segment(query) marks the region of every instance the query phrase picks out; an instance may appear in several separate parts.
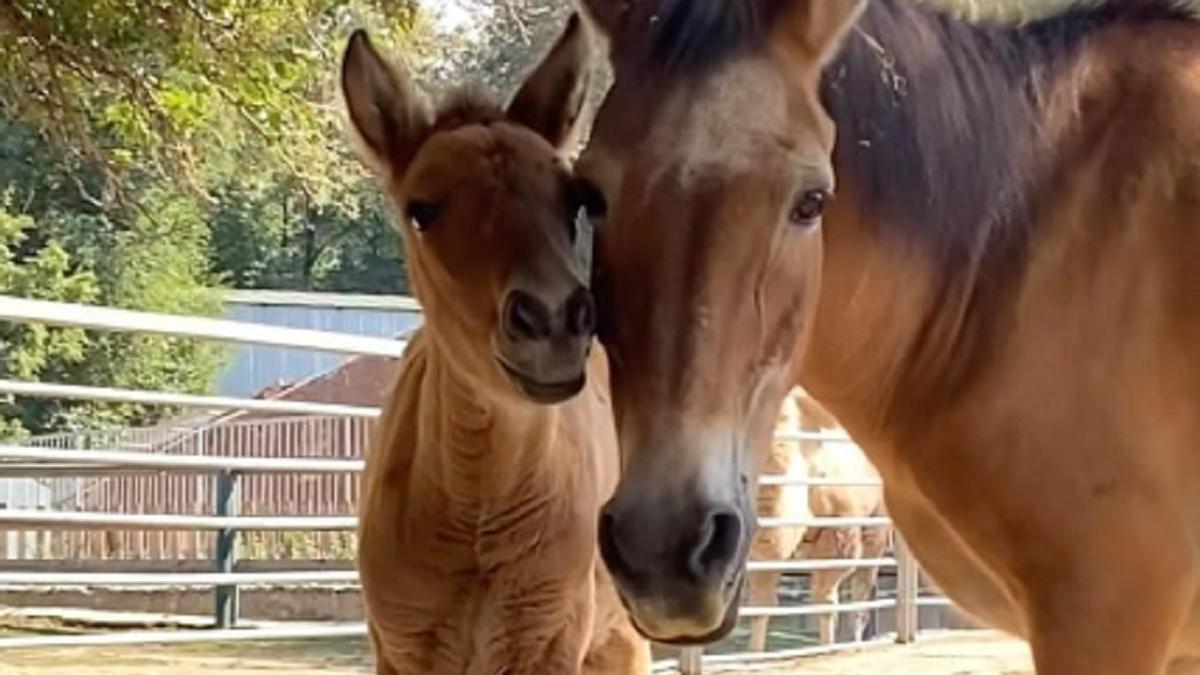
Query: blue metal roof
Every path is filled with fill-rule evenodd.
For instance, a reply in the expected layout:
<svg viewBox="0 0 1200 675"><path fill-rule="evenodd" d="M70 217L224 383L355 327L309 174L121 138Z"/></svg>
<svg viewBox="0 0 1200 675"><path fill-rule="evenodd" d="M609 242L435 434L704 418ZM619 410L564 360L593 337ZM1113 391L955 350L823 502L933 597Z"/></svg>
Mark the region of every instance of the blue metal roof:
<svg viewBox="0 0 1200 675"><path fill-rule="evenodd" d="M226 296L224 318L278 326L330 331L379 337L393 337L421 325L421 315L412 299L392 296L351 296L334 294L237 291ZM345 360L344 356L298 349L253 345L238 345L218 385L217 394L231 396L251 396L269 386L299 381L332 369Z"/></svg>

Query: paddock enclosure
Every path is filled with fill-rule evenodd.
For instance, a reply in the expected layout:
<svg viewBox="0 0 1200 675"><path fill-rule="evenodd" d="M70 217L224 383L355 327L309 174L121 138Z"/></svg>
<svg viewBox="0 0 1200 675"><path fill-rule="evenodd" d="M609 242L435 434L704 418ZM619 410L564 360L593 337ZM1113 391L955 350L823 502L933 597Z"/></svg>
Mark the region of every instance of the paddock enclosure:
<svg viewBox="0 0 1200 675"><path fill-rule="evenodd" d="M356 477L376 408L328 400L250 399L0 381L0 393L49 398L136 402L182 410L172 423L155 428L63 435L0 447L0 642L0 672L56 673L85 659L100 672L155 672L169 662L173 672L284 668L290 672L366 672L352 558ZM766 652L748 652L745 619L730 638L704 650L655 647L657 671L694 673L755 668L755 672L849 672L871 661L871 672L937 672L931 664L955 664L953 672L1021 672L1003 664L1027 659L1023 645L972 629L934 589L921 587L918 566L899 540L886 557L870 559L753 560L749 570L781 570L779 607L743 607L742 617L771 616ZM216 320L150 314L2 297L0 320L307 349L385 364L403 353L404 341ZM858 603L814 604L807 597L807 574L815 569L879 566L880 579L873 599ZM869 633L861 643L815 644L816 614L869 610ZM887 524L887 518L763 518L760 527L840 527ZM801 475L763 475L763 484L832 484ZM848 443L841 433L802 433L780 439Z"/></svg>

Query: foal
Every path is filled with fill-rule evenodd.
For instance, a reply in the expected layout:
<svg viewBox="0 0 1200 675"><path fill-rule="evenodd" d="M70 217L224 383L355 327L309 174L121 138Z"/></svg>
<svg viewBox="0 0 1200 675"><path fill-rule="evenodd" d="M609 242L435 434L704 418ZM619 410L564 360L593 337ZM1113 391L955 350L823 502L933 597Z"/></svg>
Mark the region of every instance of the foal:
<svg viewBox="0 0 1200 675"><path fill-rule="evenodd" d="M399 213L412 286L424 309L426 322L410 342L367 460L360 511L358 562L378 674L649 673L649 648L628 623L596 548L598 508L614 489L620 468L607 391L607 365L601 351L591 352L594 310L583 267L574 250L576 203L562 153L571 140L586 89L588 44L579 20L575 18L505 111L469 93L459 93L435 114L401 71L383 59L362 31L352 36L343 63L342 88L365 158L387 189Z"/></svg>

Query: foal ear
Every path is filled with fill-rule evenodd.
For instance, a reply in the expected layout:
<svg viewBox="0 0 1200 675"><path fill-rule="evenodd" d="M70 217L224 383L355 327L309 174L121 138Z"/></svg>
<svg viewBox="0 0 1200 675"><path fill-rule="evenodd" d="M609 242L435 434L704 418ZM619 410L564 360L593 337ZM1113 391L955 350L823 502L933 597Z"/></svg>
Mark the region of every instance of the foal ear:
<svg viewBox="0 0 1200 675"><path fill-rule="evenodd" d="M785 10L780 22L782 30L786 30L791 41L808 59L816 59L820 66L824 66L838 54L844 38L860 17L867 4L867 0L792 0L790 7Z"/></svg>
<svg viewBox="0 0 1200 675"><path fill-rule="evenodd" d="M508 107L506 116L510 121L535 131L557 149L564 150L574 135L586 97L590 75L590 45L586 30L578 13L572 13L564 32L536 69L528 76Z"/></svg>
<svg viewBox="0 0 1200 675"><path fill-rule="evenodd" d="M351 36L342 62L341 87L352 126L360 143L363 159L379 172L389 170L403 173L433 124L428 100L411 81L406 72L390 63L378 53L365 31L358 29Z"/></svg>

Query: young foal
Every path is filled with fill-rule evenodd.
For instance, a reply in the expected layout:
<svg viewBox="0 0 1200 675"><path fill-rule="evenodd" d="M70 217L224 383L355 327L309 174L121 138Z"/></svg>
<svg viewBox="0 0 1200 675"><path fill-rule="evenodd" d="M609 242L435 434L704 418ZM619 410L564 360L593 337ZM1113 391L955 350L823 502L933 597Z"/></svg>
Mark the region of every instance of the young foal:
<svg viewBox="0 0 1200 675"><path fill-rule="evenodd" d="M366 155L399 210L412 285L424 308L425 324L411 340L368 458L360 507L359 564L369 625L379 674L643 673L649 671L649 647L630 627L596 551L596 516L618 479L618 460L607 394L607 366L599 349L590 355L594 314L583 268L572 247L577 207L560 151L567 147L585 92L588 45L579 21L575 19L505 112L471 94L460 94L434 115L403 74L380 57L362 32L351 38L343 66L343 88L350 116Z"/></svg>

